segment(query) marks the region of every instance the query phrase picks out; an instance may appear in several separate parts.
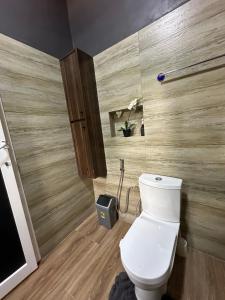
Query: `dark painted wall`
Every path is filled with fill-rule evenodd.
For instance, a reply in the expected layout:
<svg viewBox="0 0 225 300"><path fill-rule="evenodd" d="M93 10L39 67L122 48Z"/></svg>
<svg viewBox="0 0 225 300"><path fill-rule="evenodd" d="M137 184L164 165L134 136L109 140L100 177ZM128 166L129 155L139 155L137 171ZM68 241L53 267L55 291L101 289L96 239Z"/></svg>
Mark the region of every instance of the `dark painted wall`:
<svg viewBox="0 0 225 300"><path fill-rule="evenodd" d="M66 0L0 0L0 32L25 43L33 47L57 57L62 57L66 52L72 48L72 44L69 26L67 9L66 4Z"/></svg>
<svg viewBox="0 0 225 300"><path fill-rule="evenodd" d="M183 0L103 0L67 0L72 37L74 46L82 49L92 55L96 54L111 46L124 38L129 36L180 5L187 1Z"/></svg>

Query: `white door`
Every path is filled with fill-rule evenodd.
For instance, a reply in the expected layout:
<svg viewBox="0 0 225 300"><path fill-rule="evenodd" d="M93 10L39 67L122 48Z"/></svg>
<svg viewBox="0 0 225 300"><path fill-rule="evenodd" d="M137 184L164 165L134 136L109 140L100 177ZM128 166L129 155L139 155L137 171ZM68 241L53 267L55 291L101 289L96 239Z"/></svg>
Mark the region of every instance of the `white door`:
<svg viewBox="0 0 225 300"><path fill-rule="evenodd" d="M24 213L16 180L11 162L7 148L5 144L5 138L1 123L0 121L0 236L0 300L17 285L37 268L37 264L34 251Z"/></svg>

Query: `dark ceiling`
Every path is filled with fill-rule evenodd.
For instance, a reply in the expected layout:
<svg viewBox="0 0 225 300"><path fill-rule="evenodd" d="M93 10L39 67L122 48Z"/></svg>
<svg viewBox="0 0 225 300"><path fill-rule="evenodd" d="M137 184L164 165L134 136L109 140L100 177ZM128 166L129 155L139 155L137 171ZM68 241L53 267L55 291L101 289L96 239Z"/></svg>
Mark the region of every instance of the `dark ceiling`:
<svg viewBox="0 0 225 300"><path fill-rule="evenodd" d="M0 32L25 43L33 47L57 57L62 57L66 52L72 48L72 42L70 33L66 0L0 0Z"/></svg>
<svg viewBox="0 0 225 300"><path fill-rule="evenodd" d="M113 0L66 0L27 0L2 0L0 3L0 32L59 58L64 56L73 46L80 48L90 54L94 55L111 46L126 37L132 34L187 1L185 0Z"/></svg>
<svg viewBox="0 0 225 300"><path fill-rule="evenodd" d="M67 0L71 32L72 33L73 45L82 49L92 55L96 54L111 46L126 37L134 33L182 4L188 0L115 0L111 1L107 0Z"/></svg>

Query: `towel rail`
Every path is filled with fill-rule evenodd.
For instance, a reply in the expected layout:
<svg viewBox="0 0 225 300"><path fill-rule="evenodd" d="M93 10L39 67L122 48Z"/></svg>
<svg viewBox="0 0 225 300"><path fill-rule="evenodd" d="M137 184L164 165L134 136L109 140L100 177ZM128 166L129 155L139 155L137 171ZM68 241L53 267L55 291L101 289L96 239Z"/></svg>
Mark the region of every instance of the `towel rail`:
<svg viewBox="0 0 225 300"><path fill-rule="evenodd" d="M193 74L199 73L218 68L224 67L225 65L225 53L221 55L215 56L215 57L204 60L184 67L176 69L166 72L162 72L157 75L157 80L162 83L166 81L171 81L176 79L177 78L189 76ZM215 66L212 62L216 60L218 60L219 63ZM190 69L190 73L186 73L185 71L187 70ZM195 68L199 66L202 65L202 69L200 68ZM177 72L178 74L180 71L180 75L176 76Z"/></svg>

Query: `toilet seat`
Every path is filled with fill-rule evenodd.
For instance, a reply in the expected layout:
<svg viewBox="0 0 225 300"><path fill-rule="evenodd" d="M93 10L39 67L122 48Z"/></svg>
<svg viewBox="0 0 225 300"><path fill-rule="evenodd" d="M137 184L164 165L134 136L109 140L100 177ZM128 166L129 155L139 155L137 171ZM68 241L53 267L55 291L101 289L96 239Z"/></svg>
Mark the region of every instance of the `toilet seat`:
<svg viewBox="0 0 225 300"><path fill-rule="evenodd" d="M179 223L166 222L155 219L143 211L142 213L134 222L125 236L120 243L121 257L124 267L128 274L134 280L137 285L152 287L164 284L170 275L172 268L175 254L177 237L179 229Z"/></svg>

